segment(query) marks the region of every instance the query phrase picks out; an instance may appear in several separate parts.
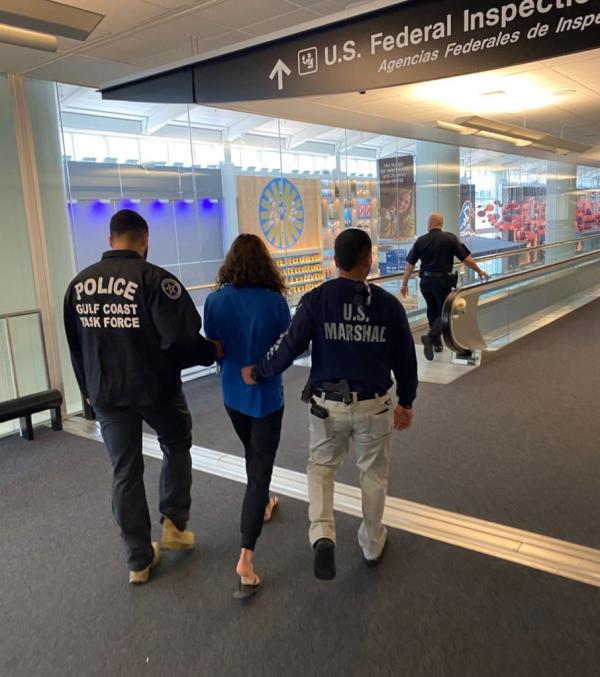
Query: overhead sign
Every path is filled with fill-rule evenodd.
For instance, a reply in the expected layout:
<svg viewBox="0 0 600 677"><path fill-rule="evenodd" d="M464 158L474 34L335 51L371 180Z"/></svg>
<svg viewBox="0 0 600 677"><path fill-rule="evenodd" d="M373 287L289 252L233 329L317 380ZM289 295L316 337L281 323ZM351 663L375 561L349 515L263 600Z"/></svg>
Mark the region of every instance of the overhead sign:
<svg viewBox="0 0 600 677"><path fill-rule="evenodd" d="M510 2L487 0L410 0L392 6L271 42L196 63L177 71L104 90L103 97L111 98L170 102L156 86L158 77L170 86L177 75L181 82L181 70L192 70L193 82L186 81L186 91L179 96L195 103L215 103L321 95L366 90L483 71L600 47L600 0L521 0Z"/></svg>

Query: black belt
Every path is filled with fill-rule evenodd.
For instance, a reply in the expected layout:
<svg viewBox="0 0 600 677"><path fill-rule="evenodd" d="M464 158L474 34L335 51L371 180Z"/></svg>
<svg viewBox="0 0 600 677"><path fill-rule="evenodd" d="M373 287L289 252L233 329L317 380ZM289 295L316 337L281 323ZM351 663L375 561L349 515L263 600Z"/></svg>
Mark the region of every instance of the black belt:
<svg viewBox="0 0 600 677"><path fill-rule="evenodd" d="M420 273L421 278L422 277L443 278L449 278L451 275L451 273L439 272L428 271L424 271Z"/></svg>
<svg viewBox="0 0 600 677"><path fill-rule="evenodd" d="M327 400L342 402L349 396L338 392L326 392L316 387L313 394L318 397L322 397ZM353 397L353 401L360 401L376 399L379 395L374 393L363 392L351 393L349 394L357 396Z"/></svg>

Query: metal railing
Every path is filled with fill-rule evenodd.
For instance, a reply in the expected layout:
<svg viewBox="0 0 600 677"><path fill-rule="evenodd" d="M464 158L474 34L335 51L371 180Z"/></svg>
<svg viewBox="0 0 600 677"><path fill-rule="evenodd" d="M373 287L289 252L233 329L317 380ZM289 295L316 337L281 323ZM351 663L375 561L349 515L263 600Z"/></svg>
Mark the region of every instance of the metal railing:
<svg viewBox="0 0 600 677"><path fill-rule="evenodd" d="M520 255L528 255L548 251L561 247L576 246L581 243L595 239L600 242L600 231L574 239L559 242L540 245L533 247L519 247L479 257L475 257L478 264L499 260ZM399 279L403 276L404 270L396 273L368 278L370 282L379 284ZM216 283L212 283L199 285L193 285L186 287L188 292L211 290L216 288ZM418 277L419 273L418 267L411 275L411 279ZM455 267L464 271L466 267L464 264L459 264Z"/></svg>
<svg viewBox="0 0 600 677"><path fill-rule="evenodd" d="M39 308L11 313L0 314L0 322L3 326L6 344L9 370L15 397L19 397L21 393L19 385L13 339L11 327L11 321L23 317L29 317L36 316L38 321L38 325L41 342L42 352L47 385L48 389L50 386L50 378L45 337L41 312Z"/></svg>

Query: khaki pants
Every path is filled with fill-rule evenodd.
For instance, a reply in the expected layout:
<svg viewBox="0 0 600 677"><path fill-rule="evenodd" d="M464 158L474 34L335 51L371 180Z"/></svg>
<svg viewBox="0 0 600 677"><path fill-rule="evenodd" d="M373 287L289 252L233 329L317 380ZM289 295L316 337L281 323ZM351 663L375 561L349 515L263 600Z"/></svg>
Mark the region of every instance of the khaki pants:
<svg viewBox="0 0 600 677"><path fill-rule="evenodd" d="M362 508L363 520L358 532L358 541L366 559L374 559L380 555L385 543L387 532L382 522L388 483L390 455L390 441L393 424L393 405L391 396L387 394L372 400L355 401L348 405L318 397L313 398L329 411L329 417L323 420L309 413L310 427L310 446L307 472L308 480L310 532L308 536L312 545L321 538L328 538L335 542L335 523L333 509L335 475L347 452L352 441L354 448L362 495Z"/></svg>

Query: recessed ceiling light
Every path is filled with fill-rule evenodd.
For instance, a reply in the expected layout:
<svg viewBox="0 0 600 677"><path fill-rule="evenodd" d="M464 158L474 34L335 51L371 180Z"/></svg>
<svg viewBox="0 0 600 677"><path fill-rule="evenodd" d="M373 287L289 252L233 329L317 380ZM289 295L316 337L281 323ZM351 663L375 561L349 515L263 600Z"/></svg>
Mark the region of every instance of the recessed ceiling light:
<svg viewBox="0 0 600 677"><path fill-rule="evenodd" d="M37 32L85 41L105 16L102 14L51 0L1 0L0 5L0 22L19 28Z"/></svg>
<svg viewBox="0 0 600 677"><path fill-rule="evenodd" d="M480 93L480 96L493 96L506 95L506 91L502 90L498 89L500 90L496 90L484 92Z"/></svg>
<svg viewBox="0 0 600 677"><path fill-rule="evenodd" d="M34 49L51 52L56 52L58 48L58 42L55 36L6 25L0 23L0 43L9 44Z"/></svg>

